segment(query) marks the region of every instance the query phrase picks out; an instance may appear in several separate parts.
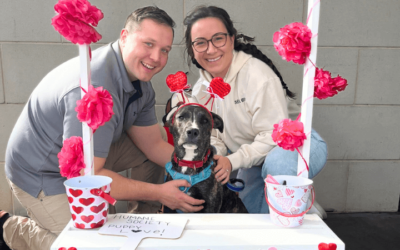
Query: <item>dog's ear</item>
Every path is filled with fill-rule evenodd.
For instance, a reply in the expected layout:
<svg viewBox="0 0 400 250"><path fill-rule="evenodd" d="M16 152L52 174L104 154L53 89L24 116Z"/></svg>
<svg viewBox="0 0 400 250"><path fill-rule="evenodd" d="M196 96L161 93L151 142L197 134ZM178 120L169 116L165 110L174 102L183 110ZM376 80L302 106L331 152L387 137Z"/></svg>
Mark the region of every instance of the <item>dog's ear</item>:
<svg viewBox="0 0 400 250"><path fill-rule="evenodd" d="M214 125L214 129L218 129L222 134L223 132L224 124L222 118L218 115L212 112L211 112L213 120Z"/></svg>
<svg viewBox="0 0 400 250"><path fill-rule="evenodd" d="M174 107L170 110L168 114L166 114L166 121L165 126L170 127L172 126L172 118L177 110L178 108L178 106L177 106L175 107Z"/></svg>
<svg viewBox="0 0 400 250"><path fill-rule="evenodd" d="M172 97L168 99L165 109L165 113L163 117L162 118L162 119L164 126L168 126L167 123L167 117L172 108L171 102Z"/></svg>

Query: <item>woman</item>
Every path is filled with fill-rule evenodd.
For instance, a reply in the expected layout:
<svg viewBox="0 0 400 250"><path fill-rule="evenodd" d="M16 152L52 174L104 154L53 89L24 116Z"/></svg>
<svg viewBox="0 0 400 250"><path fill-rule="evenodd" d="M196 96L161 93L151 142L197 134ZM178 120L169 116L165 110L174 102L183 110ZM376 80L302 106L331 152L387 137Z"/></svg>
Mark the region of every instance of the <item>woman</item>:
<svg viewBox="0 0 400 250"><path fill-rule="evenodd" d="M231 91L223 100L217 99L211 108L211 100L206 106L211 110L221 116L224 121L224 133L215 131L211 139L211 144L217 148L217 154L214 159L218 161L216 178L224 184L229 180L230 172L238 170L238 177L246 182L246 189L239 195L250 213L268 213L268 208L264 196L264 179L267 174L276 175L297 175L297 152L286 151L276 146L271 137L273 125L290 115L294 120L299 112L299 108L293 101L294 95L287 87L278 71L271 61L255 45L250 44L254 39L242 34L238 34L228 14L224 9L213 6L201 6L192 11L185 19L184 23L186 27L185 42L188 55L188 64L194 63L200 70L200 77L193 89L193 99L197 102L205 105L210 96L206 91L211 80L216 77L220 77L231 86ZM326 144L316 132L312 131L311 153L309 178L313 178L323 167L327 158Z"/></svg>

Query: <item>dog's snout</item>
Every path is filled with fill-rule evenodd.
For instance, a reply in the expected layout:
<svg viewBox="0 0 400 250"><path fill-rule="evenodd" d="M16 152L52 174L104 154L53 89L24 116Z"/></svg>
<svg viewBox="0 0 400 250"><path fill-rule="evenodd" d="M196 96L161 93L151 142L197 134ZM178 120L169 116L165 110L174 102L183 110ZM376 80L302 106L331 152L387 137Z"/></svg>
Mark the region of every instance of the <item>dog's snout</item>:
<svg viewBox="0 0 400 250"><path fill-rule="evenodd" d="M198 137L199 135L199 130L197 129L189 129L191 130L187 130L187 132L186 132L189 139L194 139Z"/></svg>

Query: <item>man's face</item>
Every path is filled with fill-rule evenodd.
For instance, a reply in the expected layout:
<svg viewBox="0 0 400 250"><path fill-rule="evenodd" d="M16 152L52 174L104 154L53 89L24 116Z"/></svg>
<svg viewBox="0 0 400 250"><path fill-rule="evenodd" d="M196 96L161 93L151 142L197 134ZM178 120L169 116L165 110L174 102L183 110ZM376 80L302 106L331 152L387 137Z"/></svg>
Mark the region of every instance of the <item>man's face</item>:
<svg viewBox="0 0 400 250"><path fill-rule="evenodd" d="M134 30L129 32L125 29L122 30L120 36L120 47L123 61L129 77L131 81L137 80L146 81L150 81L154 75L162 70L166 65L173 40L173 33L172 28L164 24L160 24L150 19L146 19L141 22L141 24L136 26Z"/></svg>

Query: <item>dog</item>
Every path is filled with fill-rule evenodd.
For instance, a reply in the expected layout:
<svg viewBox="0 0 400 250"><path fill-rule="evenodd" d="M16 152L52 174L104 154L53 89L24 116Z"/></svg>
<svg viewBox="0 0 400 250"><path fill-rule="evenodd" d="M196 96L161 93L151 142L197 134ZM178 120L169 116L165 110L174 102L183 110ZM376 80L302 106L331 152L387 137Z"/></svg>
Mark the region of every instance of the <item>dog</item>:
<svg viewBox="0 0 400 250"><path fill-rule="evenodd" d="M176 175L180 175L189 180L189 184L196 179L202 178L205 179L193 185L186 191L188 195L196 199L201 199L205 200L204 207L199 213L247 213L247 210L238 195L216 180L214 169L217 164L213 159L214 149L210 144L210 139L212 128L218 129L222 134L223 130L223 121L221 117L214 113L210 112L206 108L201 105L192 103L182 105L178 108L176 107L171 111L166 123L173 138L174 146L175 150L171 158L171 162L168 169L166 165L167 173L167 181L173 180Z"/></svg>

